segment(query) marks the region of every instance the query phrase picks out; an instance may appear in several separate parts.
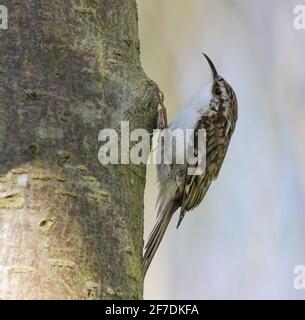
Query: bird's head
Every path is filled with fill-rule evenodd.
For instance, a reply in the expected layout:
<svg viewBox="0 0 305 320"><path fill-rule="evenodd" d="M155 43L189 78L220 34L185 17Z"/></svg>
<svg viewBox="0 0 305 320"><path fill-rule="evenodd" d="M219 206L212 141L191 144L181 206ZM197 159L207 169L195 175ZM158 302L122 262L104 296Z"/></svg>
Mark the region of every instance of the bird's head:
<svg viewBox="0 0 305 320"><path fill-rule="evenodd" d="M237 101L236 96L232 87L228 84L224 78L219 75L212 61L207 55L203 53L203 54L207 61L209 65L212 72L213 78L212 93L212 99L210 105L213 110L225 113L225 116L230 115L237 119Z"/></svg>

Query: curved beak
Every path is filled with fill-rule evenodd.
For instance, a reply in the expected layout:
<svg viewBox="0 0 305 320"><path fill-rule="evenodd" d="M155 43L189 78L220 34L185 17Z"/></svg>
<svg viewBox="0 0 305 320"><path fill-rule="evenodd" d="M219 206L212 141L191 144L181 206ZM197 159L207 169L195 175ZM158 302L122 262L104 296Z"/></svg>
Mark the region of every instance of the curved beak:
<svg viewBox="0 0 305 320"><path fill-rule="evenodd" d="M213 63L209 57L204 53L202 53L206 59L209 65L213 75L214 79L215 79L218 74L216 69Z"/></svg>

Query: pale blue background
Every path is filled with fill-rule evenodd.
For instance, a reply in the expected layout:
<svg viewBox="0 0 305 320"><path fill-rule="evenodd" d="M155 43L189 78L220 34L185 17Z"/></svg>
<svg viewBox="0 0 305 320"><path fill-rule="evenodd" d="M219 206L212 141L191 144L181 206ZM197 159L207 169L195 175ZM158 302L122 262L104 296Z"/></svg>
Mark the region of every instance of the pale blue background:
<svg viewBox="0 0 305 320"><path fill-rule="evenodd" d="M141 44L143 66L148 75L157 82L164 93L170 120L177 111L198 89L208 79L209 69L201 54L203 50L212 58L218 70L231 84L237 93L239 104L239 120L224 164L218 179L212 186L200 207L185 218L179 230L175 229L177 217L172 222L147 276L144 297L153 299L256 298L290 298L305 299L305 290L296 290L293 286L293 267L298 264L305 264L305 59L305 30L296 31L293 26L293 7L302 1L199 0L138 0ZM146 210L145 223L146 237L153 225L156 213L154 207L157 192L154 168L149 165L145 204Z"/></svg>

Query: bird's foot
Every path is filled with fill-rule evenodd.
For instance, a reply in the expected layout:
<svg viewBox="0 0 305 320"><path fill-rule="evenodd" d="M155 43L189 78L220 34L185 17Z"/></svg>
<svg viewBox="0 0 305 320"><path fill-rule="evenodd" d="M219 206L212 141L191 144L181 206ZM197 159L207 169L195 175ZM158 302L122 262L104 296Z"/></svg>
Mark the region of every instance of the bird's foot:
<svg viewBox="0 0 305 320"><path fill-rule="evenodd" d="M168 127L167 118L167 111L164 105L164 95L159 89L158 95L159 93L159 97L158 114L158 121L157 126L158 124L158 129L160 129L162 130Z"/></svg>

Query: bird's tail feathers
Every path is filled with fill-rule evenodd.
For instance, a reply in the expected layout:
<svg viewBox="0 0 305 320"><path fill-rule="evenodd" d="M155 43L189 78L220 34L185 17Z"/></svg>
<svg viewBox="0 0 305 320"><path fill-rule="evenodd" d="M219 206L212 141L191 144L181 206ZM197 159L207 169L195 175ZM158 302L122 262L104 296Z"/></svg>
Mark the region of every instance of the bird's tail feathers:
<svg viewBox="0 0 305 320"><path fill-rule="evenodd" d="M172 217L174 213L178 207L174 202L169 202L160 213L158 217L157 221L150 235L147 243L145 247L143 266L144 278L147 271L158 248L161 242L167 228Z"/></svg>

